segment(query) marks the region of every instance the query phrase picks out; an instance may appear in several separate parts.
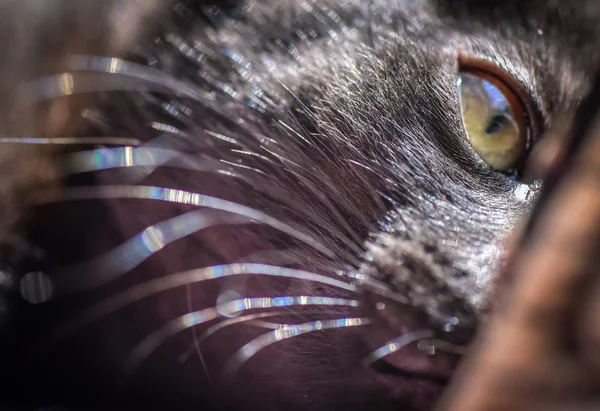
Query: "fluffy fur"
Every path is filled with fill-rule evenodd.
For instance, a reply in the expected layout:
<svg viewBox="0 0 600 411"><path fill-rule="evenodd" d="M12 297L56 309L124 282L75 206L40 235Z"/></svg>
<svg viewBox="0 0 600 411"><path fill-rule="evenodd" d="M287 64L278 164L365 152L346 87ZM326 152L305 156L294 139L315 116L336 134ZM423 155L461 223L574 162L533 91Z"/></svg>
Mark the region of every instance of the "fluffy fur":
<svg viewBox="0 0 600 411"><path fill-rule="evenodd" d="M48 91L49 108L34 117L57 121L51 106L66 103L64 121L43 134L93 136L133 138L146 147L180 153L163 166L107 169L79 174L73 153L41 155L61 176L65 196L76 196L73 187L98 187L83 195L96 200L52 202L38 175L27 190L35 207L27 237L41 252L17 268L21 275L42 269L54 284L51 301L13 314L23 325L23 363L18 356L17 385L42 387L33 405L76 404L77 409L107 402L112 407L216 408L347 410L429 409L456 358L445 353L431 358L412 346L376 366L366 366L362 359L394 337L424 328L449 341L465 344L484 314L501 259L504 239L528 210L537 195L513 179L490 169L469 146L462 126L456 84L460 55L491 61L516 80L530 109L536 138L559 116L574 109L589 86L588 81L598 62L597 10L583 1L561 3L504 1L496 6L472 1L229 1L218 3L188 0L159 7L108 3L98 10L64 0L43 15L65 16L36 27L41 11L22 17L30 30L15 32L27 55L11 57L3 68L18 77L3 76L16 100L22 95L12 85L65 70L77 92ZM290 308L273 317L273 322L291 324L348 317L369 319L368 326L308 333L262 349L230 380L221 377L234 352L266 331L258 326L231 326L203 342L196 355L181 363L178 358L206 328L206 324L185 330L150 352L126 384L116 377L140 342L180 315L214 306L219 296L257 297L313 295L355 299L359 307ZM157 223L199 209L180 194L167 201L144 200L126 190L114 196L114 185L167 187L227 200L229 206L203 214L212 224L169 244L152 248L146 259L119 272L130 252L113 261L102 256L139 234L147 247ZM176 272L239 262L277 265L318 273L356 286L355 292L313 282L248 275L186 285L145 296L134 287L153 279L165 285ZM131 304L106 308L129 289ZM261 215L236 214L231 203L248 207ZM98 55L123 55L127 61L94 58ZM147 15L157 16L149 26L142 23ZM23 65L40 71L18 73ZM428 376L414 374L426 364ZM25 401L17 390L15 401Z"/></svg>

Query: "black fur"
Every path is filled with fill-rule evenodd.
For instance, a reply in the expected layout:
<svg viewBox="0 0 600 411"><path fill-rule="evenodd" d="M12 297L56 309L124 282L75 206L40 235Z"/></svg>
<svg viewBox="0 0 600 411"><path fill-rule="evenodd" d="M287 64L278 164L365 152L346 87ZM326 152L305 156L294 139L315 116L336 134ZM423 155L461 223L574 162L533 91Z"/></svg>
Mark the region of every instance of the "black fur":
<svg viewBox="0 0 600 411"><path fill-rule="evenodd" d="M74 84L92 84L94 103L78 123L78 135L133 137L150 146L178 150L186 155L148 175L117 169L68 176L65 188L125 184L174 188L216 197L251 207L293 228L285 233L265 223L241 219L227 226L231 213L211 213L220 223L172 243L113 281L70 295L68 285L116 270L93 259L162 220L199 208L191 205L135 199L60 202L37 206L29 238L44 254L20 271L42 270L56 280L53 299L44 305L24 306L16 315L22 326L14 400L32 407L59 404L84 410L96 407L168 409L260 409L361 410L430 409L457 357L442 353L430 358L412 345L372 367L362 361L369 353L401 334L425 328L452 342L465 343L484 315L501 260L503 240L525 214L537 195L519 196L524 187L513 178L494 171L478 157L464 136L456 85L460 54L492 62L515 79L530 110L535 139L560 116L576 108L598 63L598 12L591 2L504 1L493 4L471 1L229 1L216 4L204 0L176 1L139 39L126 47L127 60L161 73L157 83L115 72L110 61L94 62L105 71L90 79L77 70L72 73ZM229 359L242 345L268 331L258 327L232 326L202 343L202 355L179 364L177 358L194 341L191 329L177 334L148 357L125 383L119 374L131 350L148 335L180 315L212 306L223 291L235 291L241 296L317 295L358 299L361 307L291 308L271 321L298 323L345 317L369 318L370 326L314 332L269 346L254 356L231 380L222 377ZM170 289L83 323L68 320L150 278L166 282L171 273L236 262L281 265L343 279L354 278L358 292L345 291L313 282L255 276L232 277ZM92 58L81 57L58 66L62 70L73 71L82 60L91 68ZM119 80L134 91L103 91ZM450 333L444 328L453 316L459 321ZM414 372L426 363L430 365L427 377ZM204 167L196 171L172 165ZM67 272L63 267L82 262ZM206 325L193 328L200 335Z"/></svg>

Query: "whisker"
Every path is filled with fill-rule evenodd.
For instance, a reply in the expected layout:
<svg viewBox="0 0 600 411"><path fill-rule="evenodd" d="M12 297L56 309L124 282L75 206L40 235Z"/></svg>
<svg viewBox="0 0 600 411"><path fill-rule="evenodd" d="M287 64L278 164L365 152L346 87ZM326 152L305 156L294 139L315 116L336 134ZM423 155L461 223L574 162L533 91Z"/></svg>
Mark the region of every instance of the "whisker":
<svg viewBox="0 0 600 411"><path fill-rule="evenodd" d="M288 168L288 171L297 178L302 181L303 185L319 198L320 200L335 217L337 223L347 231L354 243L348 243L355 253L362 254L363 250L358 246L362 244L362 239L352 227L348 223L346 218L344 218L327 197L322 194L326 192L334 193L337 198L343 198L335 184L333 184L327 176L321 173L317 175L314 172L304 169L290 159L262 146L263 150L278 159L284 164L290 164L293 166ZM344 202L345 206L350 209L357 219L361 220L362 223L368 226L368 221L364 218L363 213L351 203ZM308 177L297 171L293 171L292 168L307 171L319 183L316 183Z"/></svg>
<svg viewBox="0 0 600 411"><path fill-rule="evenodd" d="M205 172L218 172L223 163L233 167L242 168L264 174L261 170L224 160L216 160L206 156L193 156L174 150L148 146L143 147L133 147L103 148L70 154L65 169L66 174L91 172L116 168L149 167L153 169L136 177L143 177L148 175L156 168L164 165L172 167ZM325 198L320 199L341 223L341 226L351 233L353 241L358 242L359 237ZM268 193L282 199L290 197L290 193L272 192L273 188L269 186ZM319 226L325 226L329 223L325 220L318 219ZM354 248L355 252L361 251L357 248ZM313 215L313 220L317 217Z"/></svg>
<svg viewBox="0 0 600 411"><path fill-rule="evenodd" d="M260 275L295 279L305 281L314 282L355 293L358 289L352 284L322 275L310 272L282 267L259 264L239 264L221 265L186 271L147 281L109 298L91 308L60 327L56 327L51 335L43 343L51 343L67 338L84 326L141 299L172 289L186 285L214 279L243 275Z"/></svg>
<svg viewBox="0 0 600 411"><path fill-rule="evenodd" d="M166 166L204 172L218 172L220 167L224 164L239 167L241 166L232 162L219 161L206 156L199 157L185 154L175 150L144 146L142 147L131 147L103 148L70 154L65 169L65 174L82 173L118 168L151 167L149 171L140 175L136 175L136 179L146 176L159 166ZM326 199L321 200L339 221L345 221ZM270 193L283 198L289 197L290 193ZM346 222L340 224L351 234L353 231ZM322 227L327 226L329 222L318 219L317 223ZM358 242L358 236L354 232L353 240ZM355 253L361 249L354 248ZM313 219L317 217L313 215Z"/></svg>
<svg viewBox="0 0 600 411"><path fill-rule="evenodd" d="M467 352L468 348L467 346L454 344L443 340L437 339L432 339L430 340L423 340L418 343L418 348L426 352L430 355L435 355L436 351L442 351L448 353L464 356Z"/></svg>
<svg viewBox="0 0 600 411"><path fill-rule="evenodd" d="M283 83L279 80L276 80L283 89L293 97L296 102L301 108L303 112L313 119L317 117L315 115L312 111L296 94Z"/></svg>
<svg viewBox="0 0 600 411"><path fill-rule="evenodd" d="M58 197L51 190L46 193L40 192L33 194L32 201L39 204L45 204L63 201L74 201L108 199L140 199L171 202L175 203L193 205L221 210L247 217L272 227L312 247L330 258L334 257L334 253L315 239L272 217L255 209L233 202L214 197L187 191L163 187L152 186L110 185L110 186L76 187L65 189L62 196Z"/></svg>
<svg viewBox="0 0 600 411"><path fill-rule="evenodd" d="M165 165L171 167L180 168L197 171L204 171L213 172L219 168L222 162L206 157L192 156L175 150L153 147L129 147L107 148L103 148L70 154L67 163L67 173L81 173L92 172L116 168L139 167L157 167Z"/></svg>
<svg viewBox="0 0 600 411"><path fill-rule="evenodd" d="M357 326L368 325L371 321L367 318L341 318L339 319L318 321L295 325L286 326L263 335L253 340L242 347L231 359L226 366L224 374L225 377L230 377L236 373L250 358L263 349L274 343L312 332L318 331L353 327Z"/></svg>
<svg viewBox="0 0 600 411"><path fill-rule="evenodd" d="M173 135L188 141L191 137L188 134L170 125L153 122L152 128L165 133L151 139L136 147L102 148L70 154L66 162L65 175L80 173L92 172L117 168L137 168L134 181L136 182L148 176L161 166L165 166L202 172L222 172L223 161L215 159L205 154L199 155L193 155L177 150L160 147L172 143ZM196 139L193 144L197 145L201 142Z"/></svg>
<svg viewBox="0 0 600 411"><path fill-rule="evenodd" d="M270 322L259 320L252 320L247 323L250 325L262 328L270 329L274 330L283 328L291 326L291 324L283 323L278 323Z"/></svg>
<svg viewBox="0 0 600 411"><path fill-rule="evenodd" d="M200 345L198 341L197 331L195 327L191 327L191 333L193 341L192 347L194 348L203 370L207 378L207 382L211 388L213 385L212 379L206 363L206 361L201 349ZM192 288L190 284L185 286L187 307L188 312L194 311L194 308L192 298Z"/></svg>
<svg viewBox="0 0 600 411"><path fill-rule="evenodd" d="M137 146L141 144L140 140L134 138L118 137L51 137L53 138L35 137L22 138L18 137L0 137L0 143L15 144L30 144L34 145L38 144L43 145L112 145Z"/></svg>
<svg viewBox="0 0 600 411"><path fill-rule="evenodd" d="M186 351L182 353L179 358L179 362L182 363L186 362L194 352L197 346L217 332L229 326L252 321L261 318L271 317L283 315L283 312L264 312L255 314L231 318L222 321L206 329Z"/></svg>
<svg viewBox="0 0 600 411"><path fill-rule="evenodd" d="M346 244L352 248L354 253L361 254L363 253L361 246L363 242L361 236L356 231L348 222L347 218L344 218L338 210L326 196L320 195L321 191L306 179L302 178L305 185L313 194L317 195L321 202L323 204L327 207L328 211L332 213L336 222L340 227L344 228L349 235L349 238L354 242ZM357 217L364 222L362 216ZM327 188L331 190L330 186L326 184Z"/></svg>
<svg viewBox="0 0 600 411"><path fill-rule="evenodd" d="M336 275L342 276L346 276L346 272L339 274L340 266L329 261L321 261L313 259L306 255L306 250L299 248L289 248L285 249L279 249L261 250L247 255L234 262L257 263L265 263L282 266L287 266L301 264L310 264L311 269L313 270L317 269L324 272L336 273Z"/></svg>
<svg viewBox="0 0 600 411"><path fill-rule="evenodd" d="M101 148L93 150L76 152L69 155L65 169L65 175L91 172L119 168L141 168L145 170L136 170L135 182L147 177L159 167L164 166L201 172L222 173L227 172L222 169L224 164L230 167L242 168L264 174L262 171L233 162L215 159L207 155L193 155L176 150L156 147L164 135L155 138L140 147ZM250 184L253 184L241 175L234 176ZM279 197L289 198L289 193L279 193Z"/></svg>
<svg viewBox="0 0 600 411"><path fill-rule="evenodd" d="M206 329L197 339L179 358L180 363L188 360L196 348L196 342L199 346L207 339L219 331L232 325L246 323L248 325L264 327L266 323L258 323L258 319L285 315L287 312L263 312L249 315L231 318L222 321ZM317 311L313 312L307 311L309 312L303 312L304 315L319 315L323 313L322 311ZM280 328L285 324L271 323L267 323L273 325L273 329Z"/></svg>
<svg viewBox="0 0 600 411"><path fill-rule="evenodd" d="M186 82L178 80L174 77L159 70L146 66L112 57L105 57L82 55L75 55L68 59L73 72L47 76L36 80L24 86L23 95L30 96L33 102L40 102L81 93L104 91L146 90L169 91L176 95L190 98L196 101L209 101L215 98L211 94ZM84 73L76 73L80 70Z"/></svg>
<svg viewBox="0 0 600 411"><path fill-rule="evenodd" d="M304 187L310 190L318 200L327 210L334 217L323 217L318 213L313 213L309 212L314 208L309 205L303 207L303 198L297 196L297 193L292 193L287 190L282 190L269 176L269 174L259 169L230 161L220 160L225 164L248 171L254 172L266 180L263 184L255 184L263 192L274 197L279 201L294 204L294 211L301 213L315 223L317 227L321 227L341 241L353 251L353 253L347 253L347 258L351 258L356 254L362 254L362 250L359 245L363 245L361 238L339 211L332 203L329 198L325 195L310 181L298 175L296 177L301 180Z"/></svg>
<svg viewBox="0 0 600 411"><path fill-rule="evenodd" d="M408 332L390 341L367 356L364 361L368 364L371 364L391 354L412 343L420 340L432 338L435 333L431 330L420 330L418 331Z"/></svg>
<svg viewBox="0 0 600 411"><path fill-rule="evenodd" d="M125 374L130 374L155 350L169 338L186 329L225 316L236 315L248 310L297 306L309 306L313 305L324 306L348 306L357 307L359 303L355 300L344 299L340 298L303 296L284 296L286 297L262 298L247 298L233 301L199 311L189 313L170 321L165 325L148 336L133 349L124 367Z"/></svg>
<svg viewBox="0 0 600 411"><path fill-rule="evenodd" d="M285 129L291 133L310 147L314 146L313 145L312 143L294 129L283 121L279 119L278 124L279 124Z"/></svg>
<svg viewBox="0 0 600 411"><path fill-rule="evenodd" d="M411 303L407 297L403 296L396 292L392 291L386 283L375 279L369 276L357 273L347 273L348 278L359 282L362 288L367 289L372 292L382 297L385 297L404 305L410 305Z"/></svg>
<svg viewBox="0 0 600 411"><path fill-rule="evenodd" d="M201 209L170 218L148 227L122 244L114 248L107 253L87 261L53 271L51 276L53 292L56 295L79 292L105 284L125 274L141 264L150 257L168 245L192 234L217 225L235 225L256 223L255 221L243 216L230 214L219 210Z"/></svg>
<svg viewBox="0 0 600 411"><path fill-rule="evenodd" d="M252 167L244 164L240 164L233 161L224 160L220 160L223 164L227 164L229 166L244 170L249 171L266 176L268 176L268 173L255 167Z"/></svg>
<svg viewBox="0 0 600 411"><path fill-rule="evenodd" d="M373 173L375 173L375 171L370 167L358 161L351 159L346 159L346 161L352 164L363 168Z"/></svg>
<svg viewBox="0 0 600 411"><path fill-rule="evenodd" d="M200 95L201 91L174 89L167 83L163 84L140 78L136 78L125 74L93 73L86 72L77 73L71 72L43 77L21 86L20 93L27 98L30 104L41 103L54 100L58 98L82 94L104 92L122 92L126 91L145 92L172 93L177 96L188 97L195 99L201 99Z"/></svg>
<svg viewBox="0 0 600 411"><path fill-rule="evenodd" d="M209 130L205 129L204 132L210 136L211 136L221 141L223 141L236 146L243 146L237 140L231 137L226 136L226 135Z"/></svg>

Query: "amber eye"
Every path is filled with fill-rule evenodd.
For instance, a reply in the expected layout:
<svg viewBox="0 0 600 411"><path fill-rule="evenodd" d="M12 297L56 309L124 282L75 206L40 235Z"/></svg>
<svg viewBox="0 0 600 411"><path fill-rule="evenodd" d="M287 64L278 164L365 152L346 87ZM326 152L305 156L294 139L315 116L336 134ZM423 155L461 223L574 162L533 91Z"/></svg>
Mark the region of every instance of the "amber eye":
<svg viewBox="0 0 600 411"><path fill-rule="evenodd" d="M502 172L509 172L514 169L524 154L528 143L529 129L527 112L516 93L497 77L483 70L462 70L459 74L458 81L462 118L467 137L472 146L482 159L495 169Z"/></svg>

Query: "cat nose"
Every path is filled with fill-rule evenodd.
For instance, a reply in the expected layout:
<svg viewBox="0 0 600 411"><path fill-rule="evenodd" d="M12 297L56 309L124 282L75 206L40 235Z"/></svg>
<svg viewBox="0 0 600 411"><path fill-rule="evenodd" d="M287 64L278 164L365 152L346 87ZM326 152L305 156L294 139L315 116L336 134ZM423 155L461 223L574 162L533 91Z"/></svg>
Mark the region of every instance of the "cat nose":
<svg viewBox="0 0 600 411"><path fill-rule="evenodd" d="M448 331L448 327L469 329L475 326L479 308L473 303L473 294L477 290L474 280L467 272L454 268L449 259L444 257L443 252L429 244L400 238L387 234L387 238L369 245L369 258L362 268L364 288L376 294L386 294L385 297L421 313L432 326L440 330Z"/></svg>

